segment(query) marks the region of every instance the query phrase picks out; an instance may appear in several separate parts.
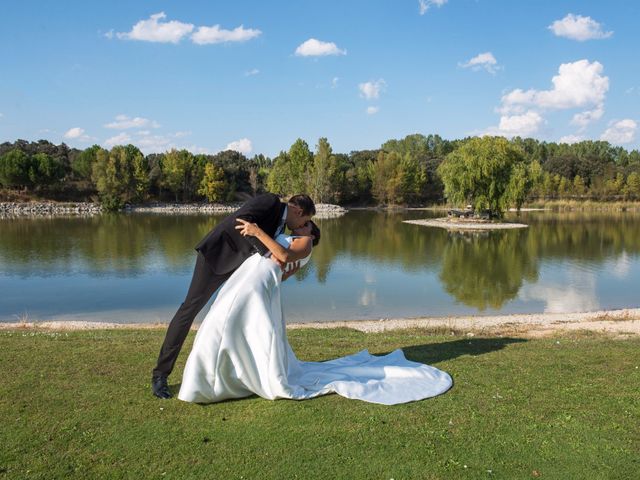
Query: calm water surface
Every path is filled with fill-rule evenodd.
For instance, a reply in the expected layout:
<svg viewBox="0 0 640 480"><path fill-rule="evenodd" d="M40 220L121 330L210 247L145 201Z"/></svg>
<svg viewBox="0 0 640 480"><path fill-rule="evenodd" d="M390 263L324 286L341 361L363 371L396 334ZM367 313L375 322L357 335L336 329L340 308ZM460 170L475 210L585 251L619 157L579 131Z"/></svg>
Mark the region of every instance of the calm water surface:
<svg viewBox="0 0 640 480"><path fill-rule="evenodd" d="M415 211L396 213L353 211L338 219L318 221L322 232L322 243L314 250L312 262L295 277L284 283L283 294L287 321L327 321L339 319L373 319L397 317L534 312L565 312L640 306L640 213L523 213L520 219L531 226L526 230L457 235L440 229L401 223L406 219L440 216L433 212ZM223 217L122 214L90 218L0 219L0 321L33 320L79 320L129 322L168 322L186 294L195 260L194 246Z"/></svg>

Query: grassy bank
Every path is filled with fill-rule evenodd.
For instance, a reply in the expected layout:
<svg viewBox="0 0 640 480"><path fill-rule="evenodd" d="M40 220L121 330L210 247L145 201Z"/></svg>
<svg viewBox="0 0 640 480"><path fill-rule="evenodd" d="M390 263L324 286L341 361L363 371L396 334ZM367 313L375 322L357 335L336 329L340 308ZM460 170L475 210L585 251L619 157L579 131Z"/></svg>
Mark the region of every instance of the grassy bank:
<svg viewBox="0 0 640 480"><path fill-rule="evenodd" d="M410 359L430 363L451 373L456 384L449 393L433 399L391 407L369 404L332 395L308 401L269 401L253 398L204 406L154 399L149 392L149 373L164 332L160 330L105 330L56 333L20 330L0 332L0 362L3 372L0 388L0 413L3 423L0 433L0 478L377 478L384 479L425 478L631 478L639 471L640 427L640 341L580 335L539 340L432 335L419 330L367 334L345 329L327 330L298 330L289 332L291 343L301 359L324 360L366 348L377 354L401 347ZM191 333L170 384L177 390L186 354L194 337Z"/></svg>
<svg viewBox="0 0 640 480"><path fill-rule="evenodd" d="M622 211L640 211L640 202L634 201L613 201L609 202L592 200L578 200L572 199L570 200L540 200L532 202L526 204L523 208L543 208L558 211L570 210L589 211L613 211L617 212Z"/></svg>

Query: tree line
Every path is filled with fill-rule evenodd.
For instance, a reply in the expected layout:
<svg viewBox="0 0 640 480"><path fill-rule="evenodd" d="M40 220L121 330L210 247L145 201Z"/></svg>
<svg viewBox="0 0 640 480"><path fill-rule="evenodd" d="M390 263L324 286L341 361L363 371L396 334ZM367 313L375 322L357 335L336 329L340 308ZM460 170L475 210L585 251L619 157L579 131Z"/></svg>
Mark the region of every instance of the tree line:
<svg viewBox="0 0 640 480"><path fill-rule="evenodd" d="M155 201L230 201L267 190L285 196L300 192L308 192L315 201L352 205L418 205L447 201L459 205L471 203L477 208L500 212L509 205L518 206L531 199L640 200L640 152L617 147L603 141L585 141L569 145L517 137L510 140L499 137L471 137L455 140L446 140L437 135L414 134L385 142L377 149L335 154L327 138L320 138L312 150L305 140L299 139L272 159L263 155L247 156L235 151L223 151L214 155L194 154L186 150L172 150L162 153L145 155L134 145L115 146L108 150L97 145L81 150L43 140L32 142L21 140L0 144L0 186L6 198L10 192L58 200L98 200L108 209L117 209L127 204Z"/></svg>

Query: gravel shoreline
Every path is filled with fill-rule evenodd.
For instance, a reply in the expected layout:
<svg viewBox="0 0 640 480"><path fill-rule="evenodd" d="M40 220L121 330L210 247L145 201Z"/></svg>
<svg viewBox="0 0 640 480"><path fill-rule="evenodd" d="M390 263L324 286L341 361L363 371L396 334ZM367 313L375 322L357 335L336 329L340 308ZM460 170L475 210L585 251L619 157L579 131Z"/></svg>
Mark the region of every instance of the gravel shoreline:
<svg viewBox="0 0 640 480"><path fill-rule="evenodd" d="M417 328L442 333L456 332L470 336L478 335L495 336L512 335L532 338L548 336L569 331L587 331L597 333L603 333L623 338L640 336L640 307L616 310L568 313L510 314L512 315L432 317L342 321L327 322L295 323L287 325L287 329L298 329L309 328L316 329L349 328L368 333ZM82 330L105 329L167 329L167 323L126 324L79 321L25 322L0 323L0 330L13 330L17 329L32 330ZM198 329L195 324L192 329Z"/></svg>

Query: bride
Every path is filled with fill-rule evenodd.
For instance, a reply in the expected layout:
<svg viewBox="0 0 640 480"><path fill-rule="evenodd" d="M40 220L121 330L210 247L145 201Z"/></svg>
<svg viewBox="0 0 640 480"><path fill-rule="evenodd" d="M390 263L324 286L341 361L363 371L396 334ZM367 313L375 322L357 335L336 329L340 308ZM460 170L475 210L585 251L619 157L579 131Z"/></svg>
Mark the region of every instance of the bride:
<svg viewBox="0 0 640 480"><path fill-rule="evenodd" d="M249 396L255 394L270 400L284 398L301 400L335 392L345 397L388 405L409 402L439 395L451 388L452 380L448 374L433 367L407 360L400 349L384 356L374 356L364 350L352 355L324 362L308 362L299 360L288 343L281 301L281 285L283 280L299 267L303 267L310 260L312 247L318 244L321 235L318 227L311 221L292 231L292 236L281 234L274 240L254 224L238 219L241 224L236 227L242 235L256 237L271 251L271 258L256 253L244 262L220 289L214 302L198 330L193 346L186 363L178 398L186 402L208 403Z"/></svg>

